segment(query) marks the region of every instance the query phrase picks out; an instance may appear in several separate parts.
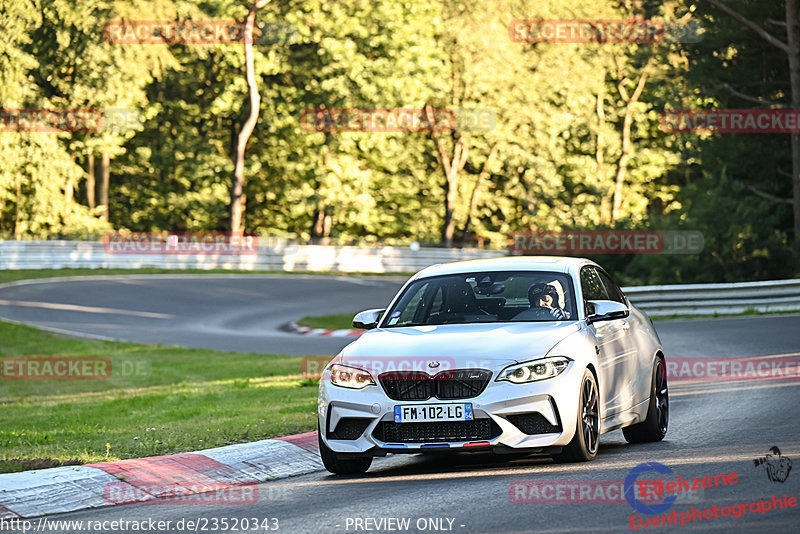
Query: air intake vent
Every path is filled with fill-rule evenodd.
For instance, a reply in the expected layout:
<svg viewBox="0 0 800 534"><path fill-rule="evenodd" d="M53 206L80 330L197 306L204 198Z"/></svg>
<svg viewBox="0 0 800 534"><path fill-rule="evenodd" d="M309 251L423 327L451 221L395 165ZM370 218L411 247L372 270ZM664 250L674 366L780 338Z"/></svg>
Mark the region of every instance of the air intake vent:
<svg viewBox="0 0 800 534"><path fill-rule="evenodd" d="M561 433L562 429L561 425L552 425L541 413L528 413L524 414L518 414L507 416L507 420L525 434L532 435L554 433Z"/></svg>
<svg viewBox="0 0 800 534"><path fill-rule="evenodd" d="M489 418L470 421L442 422L398 423L390 421L383 421L378 424L373 434L376 439L389 443L417 443L474 441L479 440L491 440L501 434L501 428Z"/></svg>
<svg viewBox="0 0 800 534"><path fill-rule="evenodd" d="M334 430L328 433L328 438L342 440L356 440L362 435L372 420L364 418L344 418L339 420Z"/></svg>

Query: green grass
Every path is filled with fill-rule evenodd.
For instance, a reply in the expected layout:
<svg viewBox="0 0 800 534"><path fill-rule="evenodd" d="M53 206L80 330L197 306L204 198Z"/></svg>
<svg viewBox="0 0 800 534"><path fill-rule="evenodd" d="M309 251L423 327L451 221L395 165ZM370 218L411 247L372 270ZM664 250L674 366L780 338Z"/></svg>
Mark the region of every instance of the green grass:
<svg viewBox="0 0 800 534"><path fill-rule="evenodd" d="M314 328L321 328L333 330L342 329L353 329L352 322L354 316L356 312L355 313L318 316L310 316L304 317L297 322L299 325Z"/></svg>
<svg viewBox="0 0 800 534"><path fill-rule="evenodd" d="M206 270L198 269L169 269L151 268L129 269L101 269L79 268L67 268L63 269L9 270L0 270L0 284L28 279L36 279L56 277L79 276L98 276L124 274L206 274L251 274L255 275L264 274L316 275L355 276L409 276L414 273L381 273L359 272L311 271L286 271L268 270L264 271L217 269Z"/></svg>
<svg viewBox="0 0 800 534"><path fill-rule="evenodd" d="M0 357L29 356L107 357L111 362L111 375L105 380L9 380L7 376L0 377L0 472L49 467L63 463L84 463L183 452L307 431L316 428L316 381L301 379L301 357L278 355L249 354L67 338L25 326L0 322Z"/></svg>

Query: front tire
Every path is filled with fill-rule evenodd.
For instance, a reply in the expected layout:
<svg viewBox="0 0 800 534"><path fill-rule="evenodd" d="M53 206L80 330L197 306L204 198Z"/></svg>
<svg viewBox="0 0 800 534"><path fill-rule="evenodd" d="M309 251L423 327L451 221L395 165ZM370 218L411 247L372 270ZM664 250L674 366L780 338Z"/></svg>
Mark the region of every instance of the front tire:
<svg viewBox="0 0 800 534"><path fill-rule="evenodd" d="M599 442L599 399L597 383L593 373L587 369L584 373L580 390L575 435L568 445L558 454L552 456L556 462L580 462L593 460L597 453Z"/></svg>
<svg viewBox="0 0 800 534"><path fill-rule="evenodd" d="M669 408L668 391L665 362L659 356L654 367L651 385L651 392L646 419L642 422L622 429L625 438L628 443L634 443L657 442L663 440L667 432L669 416Z"/></svg>
<svg viewBox="0 0 800 534"><path fill-rule="evenodd" d="M324 442L318 427L318 441L320 454L323 464L328 471L334 474L341 475L363 474L368 470L374 458L368 457L342 458L343 454L332 451Z"/></svg>

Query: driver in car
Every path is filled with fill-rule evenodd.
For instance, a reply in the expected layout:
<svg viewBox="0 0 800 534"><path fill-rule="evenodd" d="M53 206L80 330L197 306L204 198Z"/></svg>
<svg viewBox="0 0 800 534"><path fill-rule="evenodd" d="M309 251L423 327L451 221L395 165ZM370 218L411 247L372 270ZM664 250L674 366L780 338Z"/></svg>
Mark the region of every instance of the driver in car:
<svg viewBox="0 0 800 534"><path fill-rule="evenodd" d="M528 291L528 299L532 309L537 308L546 308L555 319L562 320L568 319L568 315L564 310L559 307L559 297L555 288L548 284L541 283L532 285Z"/></svg>

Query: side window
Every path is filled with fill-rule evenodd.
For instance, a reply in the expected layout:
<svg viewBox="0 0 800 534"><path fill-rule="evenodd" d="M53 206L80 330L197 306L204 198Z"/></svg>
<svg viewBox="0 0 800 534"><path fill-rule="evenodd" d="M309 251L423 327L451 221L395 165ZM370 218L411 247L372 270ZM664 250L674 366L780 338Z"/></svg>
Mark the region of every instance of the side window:
<svg viewBox="0 0 800 534"><path fill-rule="evenodd" d="M598 273L606 289L609 296L609 299L621 303L625 303L625 299L623 293L619 288L611 279L605 272L597 270Z"/></svg>
<svg viewBox="0 0 800 534"><path fill-rule="evenodd" d="M584 267L581 271L581 283L584 299L585 300L609 300L609 297L603 284L596 270L592 267Z"/></svg>
<svg viewBox="0 0 800 534"><path fill-rule="evenodd" d="M422 299L429 284L422 284L418 290L407 298L403 298L394 308L400 308L405 306L402 313L397 317L393 317L389 319L388 324L391 325L398 323L414 322L421 320L419 316L423 310Z"/></svg>

